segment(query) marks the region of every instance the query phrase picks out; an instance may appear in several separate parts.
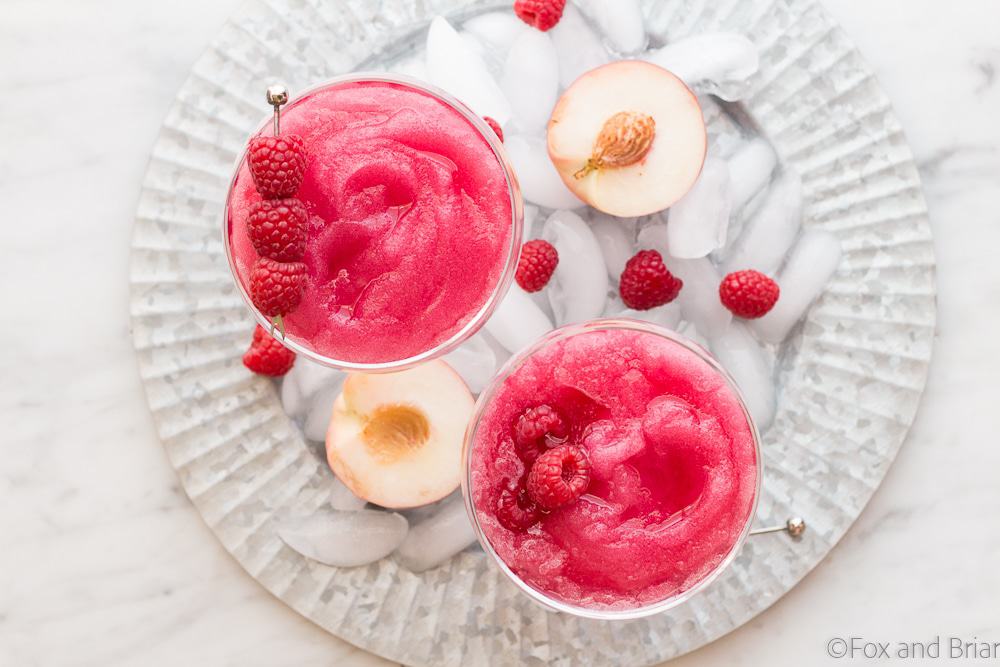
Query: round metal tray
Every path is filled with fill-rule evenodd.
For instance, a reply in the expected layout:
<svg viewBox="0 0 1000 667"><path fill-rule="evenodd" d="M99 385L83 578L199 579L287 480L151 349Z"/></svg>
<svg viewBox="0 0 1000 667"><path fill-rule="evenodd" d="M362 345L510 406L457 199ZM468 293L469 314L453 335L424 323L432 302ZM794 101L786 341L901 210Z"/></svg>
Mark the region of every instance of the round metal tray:
<svg viewBox="0 0 1000 667"><path fill-rule="evenodd" d="M298 612L339 637L393 660L415 665L502 664L651 664L697 648L741 625L785 594L830 551L861 511L884 477L914 417L927 375L936 314L933 247L918 175L898 122L866 62L820 7L810 0L649 0L643 3L649 33L658 41L710 30L734 30L752 38L762 55L750 96L735 111L773 143L785 168L800 173L806 198L805 223L838 235L845 253L840 268L781 356L777 418L764 437L765 482L758 514L760 523L780 523L792 513L804 515L811 527L799 542L782 535L750 539L725 574L687 603L664 614L636 621L600 622L544 612L506 582L479 551L465 551L443 566L417 576L390 559L355 569L335 569L307 560L285 546L275 531L283 516L311 511L326 502L332 477L283 412L271 382L248 373L239 362L253 323L229 275L218 225L232 166L249 133L267 113L260 90L277 78L296 90L356 67L398 57L415 47L432 16L471 14L498 3L434 0L254 0L229 22L195 66L164 122L145 178L136 217L130 274L133 339L150 405L160 436L186 491L226 549L267 589Z"/></svg>

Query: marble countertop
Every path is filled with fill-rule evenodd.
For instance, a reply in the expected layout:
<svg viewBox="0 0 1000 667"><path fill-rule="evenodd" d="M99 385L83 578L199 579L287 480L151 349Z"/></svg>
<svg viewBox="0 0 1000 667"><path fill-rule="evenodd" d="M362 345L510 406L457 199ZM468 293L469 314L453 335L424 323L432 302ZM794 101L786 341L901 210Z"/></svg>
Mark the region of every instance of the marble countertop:
<svg viewBox="0 0 1000 667"><path fill-rule="evenodd" d="M184 495L158 441L143 398L128 332L127 270L132 218L149 149L176 90L193 62L239 1L159 0L5 0L0 25L0 195L4 218L0 226L0 519L0 665L377 665L388 664L323 632L271 597L219 545ZM832 554L792 592L745 627L673 664L692 665L823 664L829 638L854 635L881 641L917 641L952 635L1000 642L1000 451L994 374L1000 371L994 327L1000 330L1000 97L999 3L994 0L826 0L826 4L871 61L896 108L921 167L939 262L939 328L929 385L911 435L870 506Z"/></svg>

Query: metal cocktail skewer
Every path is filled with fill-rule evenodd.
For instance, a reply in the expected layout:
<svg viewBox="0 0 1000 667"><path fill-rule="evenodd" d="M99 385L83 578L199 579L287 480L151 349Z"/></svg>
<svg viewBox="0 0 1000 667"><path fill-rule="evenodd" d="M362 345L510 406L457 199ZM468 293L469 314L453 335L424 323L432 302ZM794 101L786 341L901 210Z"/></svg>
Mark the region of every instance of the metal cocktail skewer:
<svg viewBox="0 0 1000 667"><path fill-rule="evenodd" d="M795 538L799 538L806 531L806 521L802 518L797 516L790 518L782 525L768 527L752 530L748 535L753 536L783 531L787 531L789 535Z"/></svg>
<svg viewBox="0 0 1000 667"><path fill-rule="evenodd" d="M280 133L280 111L281 107L288 102L289 95L286 86L279 84L275 84L268 87L266 91L266 100L274 108L273 123L273 135L277 137ZM271 334L273 337L276 327L280 333L283 340L285 336L285 329L282 315L279 315L271 320Z"/></svg>

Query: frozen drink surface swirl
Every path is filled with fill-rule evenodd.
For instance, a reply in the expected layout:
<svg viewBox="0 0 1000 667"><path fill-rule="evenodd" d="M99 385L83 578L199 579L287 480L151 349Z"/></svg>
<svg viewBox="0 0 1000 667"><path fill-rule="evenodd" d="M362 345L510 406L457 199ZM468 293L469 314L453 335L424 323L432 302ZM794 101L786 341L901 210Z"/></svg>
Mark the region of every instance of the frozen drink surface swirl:
<svg viewBox="0 0 1000 667"><path fill-rule="evenodd" d="M300 306L283 318L289 338L329 358L356 363L376 363L407 359L447 341L478 314L502 278L513 235L511 197L504 169L483 135L453 107L423 90L403 84L377 81L351 81L320 88L291 103L282 112L281 131L301 135L309 164L297 196L310 212L309 236L304 259L309 274ZM246 290L256 254L245 230L250 207L260 200L245 161L240 167L230 194L227 217L229 238L237 276Z"/></svg>

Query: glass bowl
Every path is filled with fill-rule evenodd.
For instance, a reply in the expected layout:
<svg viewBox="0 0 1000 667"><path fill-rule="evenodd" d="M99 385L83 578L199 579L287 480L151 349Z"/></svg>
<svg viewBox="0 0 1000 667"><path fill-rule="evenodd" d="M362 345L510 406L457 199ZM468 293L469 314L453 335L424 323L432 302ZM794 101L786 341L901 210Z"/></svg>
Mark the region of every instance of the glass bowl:
<svg viewBox="0 0 1000 667"><path fill-rule="evenodd" d="M430 348L405 358L378 362L361 362L330 357L312 348L307 342L290 334L277 338L288 348L310 360L339 370L365 372L390 372L402 370L446 354L478 331L493 313L507 292L513 280L518 260L523 229L523 202L519 184L500 140L484 120L461 102L441 89L411 77L401 75L360 72L333 78L302 91L282 109L286 112L314 92L330 87L354 82L387 82L416 89L444 103L465 118L487 142L503 171L510 199L511 221L511 234L499 279L486 300L474 315L447 339ZM222 233L228 265L239 292L257 322L268 330L273 322L254 306L238 269L230 239L229 218L230 202L237 177L246 159L246 149L235 163L222 216ZM251 136L255 136L271 126L272 119L269 115Z"/></svg>
<svg viewBox="0 0 1000 667"><path fill-rule="evenodd" d="M464 439L462 490L466 508L479 543L492 561L519 589L537 603L550 610L564 612L575 616L605 620L632 619L653 615L679 605L709 585L731 564L749 534L759 498L763 473L758 429L735 382L725 369L702 347L665 328L642 321L627 319L602 319L562 327L551 332L514 356L504 365L479 396ZM712 570L691 587L667 598L634 608L614 609L599 607L584 607L558 599L524 581L497 554L484 532L476 511L472 491L473 460L477 433L487 408L502 385L527 359L539 351L557 342L582 333L610 329L624 329L654 334L683 347L705 362L725 381L736 397L751 432L756 463L756 477L751 505L738 538L731 546L728 552Z"/></svg>

